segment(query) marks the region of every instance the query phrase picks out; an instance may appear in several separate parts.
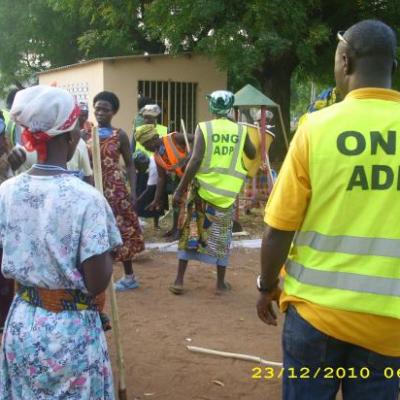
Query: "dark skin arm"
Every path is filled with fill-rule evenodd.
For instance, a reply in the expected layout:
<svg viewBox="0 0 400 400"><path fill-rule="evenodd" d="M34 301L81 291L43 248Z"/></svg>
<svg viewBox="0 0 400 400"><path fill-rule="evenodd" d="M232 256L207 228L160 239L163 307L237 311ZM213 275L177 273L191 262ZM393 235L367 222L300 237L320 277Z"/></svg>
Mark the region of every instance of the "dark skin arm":
<svg viewBox="0 0 400 400"><path fill-rule="evenodd" d="M83 179L83 181L87 183L92 186L94 186L94 179L93 175L89 175L91 176L85 176Z"/></svg>
<svg viewBox="0 0 400 400"><path fill-rule="evenodd" d="M257 314L262 321L269 325L277 326L277 317L272 305L273 301L279 301L280 290L277 285L280 271L286 260L295 232L293 231L284 231L273 228L267 225L263 237L261 251L261 287L271 289L268 293L260 292L260 296L257 305Z"/></svg>
<svg viewBox="0 0 400 400"><path fill-rule="evenodd" d="M112 268L112 259L109 252L105 252L105 253L91 257L83 262L81 265L82 268L84 281L87 289L91 295L97 295L104 291L107 287L110 281L113 269Z"/></svg>
<svg viewBox="0 0 400 400"><path fill-rule="evenodd" d="M120 130L120 149L126 168L129 182L131 190L131 200L133 205L136 206L136 181L137 183L136 169L133 162L130 151L130 146L129 139L125 131Z"/></svg>
<svg viewBox="0 0 400 400"><path fill-rule="evenodd" d="M201 165L204 156L205 150L205 143L203 135L199 127L197 127L195 134L194 145L192 155L189 161L184 174L176 191L173 198L173 202L174 206L178 206L181 203L183 194L185 193L189 185L195 176L199 169Z"/></svg>
<svg viewBox="0 0 400 400"><path fill-rule="evenodd" d="M184 138L184 134L180 132L176 132L175 137L176 142L180 145L184 147L186 147L186 143ZM188 142L192 144L195 138L195 134L189 133L187 133Z"/></svg>
<svg viewBox="0 0 400 400"><path fill-rule="evenodd" d="M146 208L146 210L149 210L160 209L162 197L165 190L166 183L167 179L167 175L165 170L158 165L157 164L157 168L158 176L156 190L155 194L154 199Z"/></svg>

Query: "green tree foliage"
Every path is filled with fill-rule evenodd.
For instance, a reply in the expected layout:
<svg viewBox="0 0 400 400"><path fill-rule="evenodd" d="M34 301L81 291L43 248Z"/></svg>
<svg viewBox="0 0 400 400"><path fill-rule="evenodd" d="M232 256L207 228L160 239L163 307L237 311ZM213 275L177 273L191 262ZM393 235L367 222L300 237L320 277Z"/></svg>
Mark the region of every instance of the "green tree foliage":
<svg viewBox="0 0 400 400"><path fill-rule="evenodd" d="M145 1L115 0L103 1L81 0L0 0L0 37L2 48L0 54L0 91L4 91L11 85L19 86L35 80L35 74L45 69L75 63L89 58L144 53L142 52L157 53L163 52L165 48L161 42L153 39L145 32L142 18Z"/></svg>
<svg viewBox="0 0 400 400"><path fill-rule="evenodd" d="M289 114L291 94L297 88L308 91L307 81L312 80L319 86L333 84L333 57L336 44L336 33L365 18L379 18L400 32L400 0L229 0L0 0L0 37L2 41L2 50L0 54L1 86L22 81L40 69L73 63L88 58L131 54L168 52L175 54L184 51L200 52L216 59L220 68L228 71L230 89L235 91L246 83L252 83L281 105L285 122L289 127ZM308 95L296 93L295 100L304 103Z"/></svg>
<svg viewBox="0 0 400 400"><path fill-rule="evenodd" d="M2 44L0 54L0 68L1 74L0 89L4 90L11 85L21 86L34 78L35 73L49 66L59 66L75 62L80 58L82 54L77 45L77 40L84 28L78 16L78 10L71 14L65 15L49 6L46 0L0 0L0 40Z"/></svg>
<svg viewBox="0 0 400 400"><path fill-rule="evenodd" d="M283 0L154 0L146 10L146 22L153 35L168 43L172 53L187 50L202 52L216 58L221 68L226 68L234 78L231 82L234 90L247 81L256 80L259 86L270 97L281 105L285 122L289 126L291 87L291 77L299 69L303 77L320 82L333 82L333 57L336 44L336 32L347 28L354 23L362 19L375 17L383 20L398 30L400 18L400 1L378 0L367 1L359 0L305 0L301 1Z"/></svg>
<svg viewBox="0 0 400 400"><path fill-rule="evenodd" d="M100 1L86 0L48 0L48 3L56 10L64 12L67 15L73 15L78 10L81 19L88 21L78 40L79 49L84 52L85 56L89 58L97 57L114 56L143 53L143 52L154 53L164 52L165 46L158 40L152 39L146 30L143 19L145 6L151 1L141 0L104 0Z"/></svg>

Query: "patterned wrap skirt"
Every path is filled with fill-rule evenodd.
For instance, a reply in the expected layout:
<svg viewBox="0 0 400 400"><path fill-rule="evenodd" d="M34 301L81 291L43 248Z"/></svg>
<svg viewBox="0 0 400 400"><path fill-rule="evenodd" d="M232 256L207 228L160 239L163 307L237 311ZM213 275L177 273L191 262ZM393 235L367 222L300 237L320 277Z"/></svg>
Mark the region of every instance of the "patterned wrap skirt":
<svg viewBox="0 0 400 400"><path fill-rule="evenodd" d="M181 227L181 235L178 246L178 259L185 260L195 260L209 264L224 266L228 266L229 253L232 237L232 233L234 210L234 206L224 209L218 208L204 201L198 194L196 184L194 184L188 196L185 208L181 210L180 218L183 222Z"/></svg>

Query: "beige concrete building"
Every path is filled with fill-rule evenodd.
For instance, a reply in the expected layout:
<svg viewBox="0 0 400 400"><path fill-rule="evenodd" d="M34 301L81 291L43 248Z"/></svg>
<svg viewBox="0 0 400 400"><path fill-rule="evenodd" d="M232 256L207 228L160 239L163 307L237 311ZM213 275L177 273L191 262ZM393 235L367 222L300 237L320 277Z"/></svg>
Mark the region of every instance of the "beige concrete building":
<svg viewBox="0 0 400 400"><path fill-rule="evenodd" d="M126 56L94 59L89 61L57 68L42 72L38 74L40 84L54 84L68 90L76 96L78 100L88 102L90 109L90 121L95 122L92 104L94 96L102 90L108 90L116 93L120 100L121 105L118 113L114 119L114 126L122 128L130 133L133 119L137 113L137 102L138 96L143 95L153 98L162 108L161 123L168 126L173 130L179 127L181 117L185 120L188 132L192 132L197 122L210 118L205 96L214 90L225 89L227 84L227 74L217 69L214 61L203 56L187 54L175 57L168 55Z"/></svg>

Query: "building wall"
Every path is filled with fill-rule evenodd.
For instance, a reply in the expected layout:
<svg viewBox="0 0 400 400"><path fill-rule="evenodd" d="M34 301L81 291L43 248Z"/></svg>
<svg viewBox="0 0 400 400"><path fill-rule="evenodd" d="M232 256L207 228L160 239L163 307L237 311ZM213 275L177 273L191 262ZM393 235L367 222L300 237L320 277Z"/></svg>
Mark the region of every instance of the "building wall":
<svg viewBox="0 0 400 400"><path fill-rule="evenodd" d="M111 90L117 94L121 103L121 108L115 119L115 125L123 128L130 133L132 125L133 119L137 112L138 80L192 82L197 82L197 118L199 122L210 117L206 100L205 95L217 89L225 89L227 85L227 76L225 72L218 71L214 62L206 57L198 56L161 57L157 56L152 57L144 58L108 60L104 62L104 74L105 90Z"/></svg>
<svg viewBox="0 0 400 400"><path fill-rule="evenodd" d="M68 90L77 89L71 93L76 93L78 96L85 93L87 89L85 101L88 103L90 112L89 117L90 121L95 122L92 104L94 96L99 92L103 90L104 84L103 61L90 63L47 72L39 75L39 84L49 85L56 83L58 87L64 88Z"/></svg>
<svg viewBox="0 0 400 400"><path fill-rule="evenodd" d="M162 56L157 56L126 58L120 58L95 62L81 65L77 64L69 67L43 73L39 75L39 84L51 84L57 81L57 86L68 88L74 87L83 82L87 85L87 98L90 109L90 121L95 122L92 105L93 97L102 90L108 90L116 93L120 100L120 109L113 121L114 126L122 128L129 134L131 133L132 123L137 111L138 81L142 80L161 81L193 82L197 84L197 120L201 121L210 118L208 107L205 96L212 91L227 88L227 73L219 71L213 61L203 56L193 55L185 55L176 57Z"/></svg>

